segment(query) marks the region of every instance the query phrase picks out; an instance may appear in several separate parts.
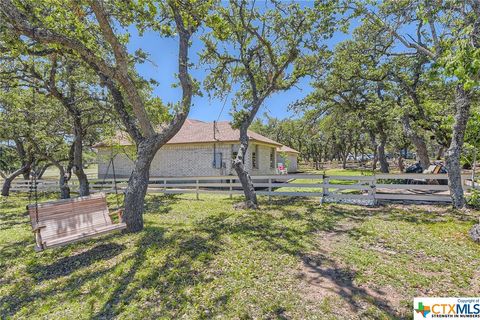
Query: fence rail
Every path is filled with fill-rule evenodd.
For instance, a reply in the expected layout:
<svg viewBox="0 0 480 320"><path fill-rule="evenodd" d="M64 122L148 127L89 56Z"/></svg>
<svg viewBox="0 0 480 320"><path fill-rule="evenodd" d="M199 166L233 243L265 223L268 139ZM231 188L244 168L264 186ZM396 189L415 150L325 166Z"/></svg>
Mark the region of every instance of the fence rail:
<svg viewBox="0 0 480 320"><path fill-rule="evenodd" d="M258 194L270 197L275 196L304 197L317 197L326 202L348 202L368 204L372 204L378 201L398 201L451 202L448 186L442 183L448 178L447 174L378 174L367 176L321 175L315 174L289 174L287 175L275 175L251 176ZM152 193L176 194L191 193L196 194L197 198L202 194L225 194L230 196L242 194L241 185L236 176L205 176L201 177L171 177L151 178L149 182L147 192ZM90 185L92 192L114 192L114 179L90 179ZM41 192L55 192L59 190L58 182L49 180L38 180L36 189ZM10 191L27 192L31 190L31 182L27 180L14 180ZM463 188L468 191L473 185L469 175L462 175ZM117 180L117 188L119 192L123 192L127 186L127 180ZM72 192L76 192L78 188L78 181L71 181L69 185Z"/></svg>

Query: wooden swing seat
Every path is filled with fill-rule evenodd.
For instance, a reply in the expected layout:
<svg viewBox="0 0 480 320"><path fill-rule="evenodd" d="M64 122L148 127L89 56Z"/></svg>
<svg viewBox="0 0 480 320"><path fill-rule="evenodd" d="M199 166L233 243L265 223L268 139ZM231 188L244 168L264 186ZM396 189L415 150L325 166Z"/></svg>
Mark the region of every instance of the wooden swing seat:
<svg viewBox="0 0 480 320"><path fill-rule="evenodd" d="M28 205L27 207L36 241L36 251L40 251L46 249L60 246L101 235L126 228L126 224L121 222L115 224L111 217L118 214L119 221L121 221L122 215L122 209L109 213L105 193L98 193L92 195L81 197L52 201L38 204L37 210L35 204Z"/></svg>

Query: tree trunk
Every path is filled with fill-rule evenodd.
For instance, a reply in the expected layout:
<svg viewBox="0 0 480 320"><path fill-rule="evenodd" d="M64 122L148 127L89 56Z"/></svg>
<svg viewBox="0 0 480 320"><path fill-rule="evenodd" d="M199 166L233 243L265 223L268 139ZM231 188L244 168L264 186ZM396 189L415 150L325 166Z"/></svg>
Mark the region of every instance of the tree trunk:
<svg viewBox="0 0 480 320"><path fill-rule="evenodd" d="M149 140L147 139L139 144L137 150L137 158L134 169L130 177L125 194L125 208L123 216L123 220L127 225L127 232L137 232L143 230L143 223L144 203L149 181L149 174L151 163L156 153L160 147L158 142Z"/></svg>
<svg viewBox="0 0 480 320"><path fill-rule="evenodd" d="M372 132L370 132L370 138L372 146L373 153L372 166L372 171L375 171L377 166L378 158L378 154L377 149L378 151L378 145L376 141L375 134Z"/></svg>
<svg viewBox="0 0 480 320"><path fill-rule="evenodd" d="M444 148L445 147L441 146L440 147L437 154L436 160L441 160L444 153Z"/></svg>
<svg viewBox="0 0 480 320"><path fill-rule="evenodd" d="M248 150L249 140L247 132L249 126L243 123L240 129L240 147L233 165L241 183L244 191L245 198L245 207L252 209L258 209L258 202L254 186L251 178L249 174L245 169L244 161Z"/></svg>
<svg viewBox="0 0 480 320"><path fill-rule="evenodd" d="M401 151L400 150L400 154L398 158L398 164L399 170L402 174L405 170L404 163L402 153L401 155Z"/></svg>
<svg viewBox="0 0 480 320"><path fill-rule="evenodd" d="M61 177L59 178L60 188L60 195L61 199L68 199L71 197L70 192L70 188L67 183L65 177Z"/></svg>
<svg viewBox="0 0 480 320"><path fill-rule="evenodd" d="M450 192L452 199L452 203L455 208L462 208L466 205L463 189L461 175L460 158L464 140L464 136L469 116L470 106L470 97L469 93L465 91L461 85L458 85L456 90L455 103L456 110L451 143L449 148L446 153L446 166L448 173L448 181Z"/></svg>
<svg viewBox="0 0 480 320"><path fill-rule="evenodd" d="M20 174L22 174L24 179L28 180L30 176L30 173L33 161L30 161L27 156L27 152L24 145L24 141L20 138L14 138L15 146L17 153L17 154L21 161L21 169L24 168Z"/></svg>
<svg viewBox="0 0 480 320"><path fill-rule="evenodd" d="M60 163L55 163L55 165L59 170L59 180L60 194L60 198L62 199L66 199L70 198L70 188L68 185L68 180L69 180L66 175L66 173L63 167Z"/></svg>
<svg viewBox="0 0 480 320"><path fill-rule="evenodd" d="M11 187L11 182L14 180L9 177L10 178L5 179L3 184L2 187L2 196L9 196L9 192Z"/></svg>
<svg viewBox="0 0 480 320"><path fill-rule="evenodd" d="M29 180L30 176L31 168L30 166L27 170L24 170L26 171L22 173L24 180Z"/></svg>
<svg viewBox="0 0 480 320"><path fill-rule="evenodd" d="M410 120L408 115L405 115L402 119L403 128L406 135L412 142L416 149L417 157L423 169L427 169L430 165L430 161L426 144L423 138L414 131L410 124Z"/></svg>
<svg viewBox="0 0 480 320"><path fill-rule="evenodd" d="M320 164L322 156L321 150L314 149L314 159L315 169L318 170L320 169Z"/></svg>
<svg viewBox="0 0 480 320"><path fill-rule="evenodd" d="M386 158L385 150L385 146L387 142L387 138L386 134L382 131L380 134L380 143L378 146L378 157L380 164L380 171L383 173L389 173L389 166L388 162Z"/></svg>
<svg viewBox="0 0 480 320"><path fill-rule="evenodd" d="M347 160L348 156L347 152L346 152L342 154L342 169L346 169L347 167Z"/></svg>
<svg viewBox="0 0 480 320"><path fill-rule="evenodd" d="M11 186L12 181L17 177L25 172L30 170L31 168L31 162L26 162L23 166L4 179L4 182L2 188L1 195L4 196L9 196L9 193Z"/></svg>
<svg viewBox="0 0 480 320"><path fill-rule="evenodd" d="M89 182L87 176L84 171L83 166L83 129L80 117L74 117L74 134L75 136L73 144L73 172L76 176L79 182L79 196L86 196L90 194L89 189Z"/></svg>
<svg viewBox="0 0 480 320"><path fill-rule="evenodd" d="M83 137L86 132L82 123L82 114L81 109L77 106L76 89L76 83L72 77L74 66L73 64L68 64L66 69L69 76L68 86L69 92L68 97L61 93L54 83L51 83L50 87L50 91L63 105L72 118L73 122L74 139L70 150L69 159L70 163L68 169L69 174L73 171L79 182L79 196L85 196L89 195L89 183L86 175L83 169Z"/></svg>
<svg viewBox="0 0 480 320"><path fill-rule="evenodd" d="M39 171L37 175L37 179L42 179L43 176L46 171L51 165L52 164L48 163L44 165Z"/></svg>

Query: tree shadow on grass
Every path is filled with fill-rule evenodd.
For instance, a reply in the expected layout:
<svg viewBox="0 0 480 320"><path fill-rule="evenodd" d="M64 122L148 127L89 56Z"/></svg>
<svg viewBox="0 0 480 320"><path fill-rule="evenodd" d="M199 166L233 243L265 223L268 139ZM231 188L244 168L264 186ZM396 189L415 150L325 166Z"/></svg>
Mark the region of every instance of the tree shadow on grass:
<svg viewBox="0 0 480 320"><path fill-rule="evenodd" d="M8 319L15 315L18 311L32 303L40 300L45 300L46 298L65 293L73 295L73 292L87 282L99 279L111 273L114 267L109 267L104 269L95 271L82 275L82 277L70 277L61 285L55 286L51 286L46 289L33 290L30 282L21 282L16 285L14 290L11 290L12 293L4 296L0 296L0 319Z"/></svg>
<svg viewBox="0 0 480 320"><path fill-rule="evenodd" d="M191 288L212 281L210 266L212 260L224 247L223 236L241 236L266 249L276 251L297 257L323 278L329 279L339 288L338 292L352 308L359 308L357 297L373 302L378 308L391 315L396 316L395 312L378 298L381 292L372 292L356 286L353 280L355 275L329 260L328 256L320 255L312 257L306 253L309 248L305 244L312 240L312 236L316 231L346 232L338 226L345 220L361 221L376 216L384 215L389 219L389 208L374 210L369 208L331 205L327 207L321 206L316 202L301 201L275 202L263 206L269 210L234 212L226 211L211 215L194 223L193 227L169 230L149 224L139 235L139 239L135 244L133 253L124 254L118 263L126 268L121 275L112 276L115 266L89 272L88 266L104 258L102 245L93 248L86 258L87 262L81 262L82 252L74 258L64 258L44 267L49 272L43 272L40 265L34 265L30 271L37 270L40 274L32 277L38 281L48 280L58 277L65 277L65 281L61 285L45 289L37 287L34 292L19 284L19 294L14 296L0 297L0 318L11 316L31 302L65 294L72 300L80 298L81 294L75 291L86 283L106 278L112 279L111 289L91 318L98 319L112 318L122 314L131 301L136 307L144 309L145 317L180 317L184 311L185 305L192 306L195 302L189 294ZM178 198L170 196L153 196L154 201L147 200L147 214L167 213ZM207 318L213 318L230 301L230 293L217 298L216 308L200 316ZM110 247L110 251L105 256L112 258L120 253L124 249L115 246ZM302 213L285 205L293 203L304 208ZM392 214L391 219L404 219L401 215ZM77 277L77 272L82 272L82 277ZM72 266L71 263L79 263L80 266ZM318 214L318 210L327 211ZM8 249L8 255L13 254Z"/></svg>
<svg viewBox="0 0 480 320"><path fill-rule="evenodd" d="M383 215L382 210L372 210L368 208L330 205L326 208L317 203L299 200L296 204L301 205L303 209L302 211L284 205L293 203L292 201L271 203L261 207L269 210L248 211L238 214L225 212L208 217L198 222L196 228L201 231L209 233L216 239L226 234L253 239L255 244L259 246L293 256L298 257L309 270L313 277L321 278L329 283L328 287L317 286L317 290L334 292L343 298L347 306L358 313L367 304L376 306L380 310L393 317L397 318L403 316L382 297L387 293L373 288L361 288L354 283L355 273L341 266L324 254L312 255L308 253L311 248L306 244L312 241L315 233L321 231L329 233L351 235L352 230L356 230L355 225L343 226L346 220L360 222L378 215ZM402 219L402 216L393 216L392 219ZM386 208L388 217L392 208ZM271 210L277 212L272 215Z"/></svg>
<svg viewBox="0 0 480 320"><path fill-rule="evenodd" d="M4 274L5 270L12 262L12 260L25 255L31 250L33 250L32 241L30 240L21 240L23 241L18 241L7 244L0 247L0 284L6 281L2 276Z"/></svg>
<svg viewBox="0 0 480 320"><path fill-rule="evenodd" d="M119 254L124 249L124 245L110 244L106 244L97 246L74 256L62 258L51 264L45 266L35 263L31 265L27 265L26 271L31 277L11 278L10 280L2 279L6 285L13 285L5 295L0 297L0 319L9 318L13 316L20 310L33 302L40 301L59 294L76 295L75 291L84 284L90 281L93 281L111 273L114 266L88 272L83 272L81 276L72 274L78 272L97 262L110 259ZM56 285L32 286L32 280L36 282L54 280L63 276L66 278ZM28 255L36 254L31 247L18 254L18 256L23 256L23 259L28 259ZM104 241L110 237L105 237ZM12 249L14 244L11 244Z"/></svg>
<svg viewBox="0 0 480 320"><path fill-rule="evenodd" d="M306 244L314 232L330 230L336 225L338 218L333 216L315 215L315 211L319 209L319 204L314 202L300 202L305 209L304 213L297 212L284 206L285 202L277 201L261 207L267 210L248 211L244 211L239 214L222 212L222 213L205 218L196 223L197 230L209 233L212 237L219 238L224 234L233 235L238 235L260 241L257 243L265 245L269 249L296 256L301 257ZM273 210L277 213L273 215L268 212ZM291 204L292 200L287 202Z"/></svg>
<svg viewBox="0 0 480 320"><path fill-rule="evenodd" d="M0 231L2 230L6 230L13 227L17 226L26 225L28 224L28 214L26 211L26 209L22 210L18 210L10 211L3 211L0 215ZM0 203L0 207L2 206Z"/></svg>
<svg viewBox="0 0 480 320"><path fill-rule="evenodd" d="M361 222L374 217L382 219L386 221L394 221L423 224L432 224L447 221L449 218L461 222L477 221L478 217L458 210L451 209L451 206L441 205L435 206L436 210L431 210L431 205L422 206L420 205L408 205L404 206L398 205L379 205L375 207L371 207L355 206L351 205L347 207L341 205L331 204L325 209L341 219L347 219L356 222Z"/></svg>
<svg viewBox="0 0 480 320"><path fill-rule="evenodd" d="M149 226L144 229L142 237L136 246L136 250L131 256L133 263L126 273L115 285L114 289L98 312L91 319L106 319L115 317L122 313L124 306L128 305L130 301L137 298L140 290L153 292L142 305L151 307L145 317L159 317L169 313L173 316L180 311L182 305L190 303L192 298L187 294L187 288L211 281L200 269L206 268L216 252L220 249L216 239L208 235L204 236L197 234L195 230L184 230L172 231L166 236L163 228ZM148 261L154 259L155 253L166 248L169 253L168 256L160 259L156 262Z"/></svg>
<svg viewBox="0 0 480 320"><path fill-rule="evenodd" d="M172 210L172 206L179 201L177 195L173 194L147 194L144 205L144 214L168 214ZM116 198L114 195L110 195L108 199L108 207L113 208L122 207L124 204L123 195L119 195L118 203Z"/></svg>
<svg viewBox="0 0 480 320"><path fill-rule="evenodd" d="M322 243L326 243L326 248L330 240L322 237L332 237L333 241L340 241L346 237L354 241L371 235L362 228L363 223L373 218L390 223L408 223L414 225L431 225L453 221L461 223L475 222L476 218L472 215L461 211L453 210L446 206L416 206L384 205L376 207L350 206L331 204L324 208L328 214L337 218L330 229L318 238L318 244L320 248L313 253L307 254L303 257L303 271L307 274L306 278L310 285L306 287L311 291L317 291L316 301L320 300L325 296L325 292L330 292L342 297L354 312L361 312L365 305L373 305L387 314L395 318L405 317L404 310L397 309L391 302L402 297L399 292L385 292L382 288L377 289L375 285L363 288L355 284L356 273L338 264L332 257L330 250L323 250Z"/></svg>
<svg viewBox="0 0 480 320"><path fill-rule="evenodd" d="M402 318L401 314L391 306L385 298L389 294L381 290L361 288L354 283L355 276L354 272L338 265L335 261L320 253L313 255L305 255L302 259L304 267L301 276L309 285L307 294L313 299L320 301L331 294L335 294L343 298L349 308L358 315L364 309L362 304L372 304L390 316L397 318Z"/></svg>
<svg viewBox="0 0 480 320"><path fill-rule="evenodd" d="M180 200L174 195L170 195L149 195L145 204L145 214L168 214L172 209L172 205L176 204Z"/></svg>
<svg viewBox="0 0 480 320"><path fill-rule="evenodd" d="M28 246L33 244L34 240L30 240L26 239L24 240L9 243L0 247L0 261L3 262L7 261L9 259L20 256L19 251L23 253L24 252L28 251L33 250L33 247L29 248Z"/></svg>
<svg viewBox="0 0 480 320"><path fill-rule="evenodd" d="M37 282L53 279L60 277L69 275L74 272L80 269L91 265L98 261L110 259L122 252L127 247L114 243L109 243L105 244L101 244L81 253L75 255L62 258L49 265L45 265L35 264L28 267L27 270Z"/></svg>
<svg viewBox="0 0 480 320"><path fill-rule="evenodd" d="M98 311L91 317L99 319L111 318L122 313L124 306L134 299L142 299L138 294L140 290L152 290L155 294L146 302L154 313L160 304L162 310L174 314L178 312L178 306L191 300L185 289L199 283L211 281L209 276L199 270L206 267L219 248L217 240L206 235L198 234L196 230L172 230L166 238L165 231L162 227L146 226L135 245L134 252L122 256L116 265L128 266L127 271L113 280L112 275L116 266L105 266L96 262L113 258L121 253L127 247L116 244L102 244L73 256L56 259L50 264L44 265L34 262L26 267L27 277L3 279L9 287L8 293L0 298L0 318L13 316L33 302L55 299L66 299L64 303L80 298L82 286L89 283L111 279L112 290ZM20 246L23 246L30 242L22 242L3 247L2 258L12 258ZM161 205L169 207L179 199L172 197L155 197L165 203ZM24 260L34 253L29 250L20 254ZM160 258L152 264L151 259L160 252ZM218 300L218 305L228 300L228 296ZM149 212L158 212L157 208L150 207ZM102 242L108 241L109 237L102 238ZM32 288L32 280L38 283ZM166 260L162 255L167 252ZM88 267L96 265L93 270Z"/></svg>

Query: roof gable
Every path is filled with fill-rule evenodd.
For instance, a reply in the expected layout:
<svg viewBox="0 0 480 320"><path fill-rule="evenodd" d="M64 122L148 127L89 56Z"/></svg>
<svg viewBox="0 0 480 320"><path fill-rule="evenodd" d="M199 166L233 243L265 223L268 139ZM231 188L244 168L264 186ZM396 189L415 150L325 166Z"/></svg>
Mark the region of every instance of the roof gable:
<svg viewBox="0 0 480 320"><path fill-rule="evenodd" d="M279 152L292 153L300 154L300 152L294 149L284 145L280 146L282 147L277 147L277 151Z"/></svg>
<svg viewBox="0 0 480 320"><path fill-rule="evenodd" d="M234 129L228 121L222 121L214 123L215 122L205 122L193 119L187 119L177 134L166 143L169 144L178 144L218 142L239 142L240 134L239 129ZM124 145L122 146L134 145L127 133L118 131L112 141L104 141L95 145L95 147L105 147L113 144ZM254 141L271 145L277 147L281 147L281 144L258 133L248 130L248 135L251 141Z"/></svg>

